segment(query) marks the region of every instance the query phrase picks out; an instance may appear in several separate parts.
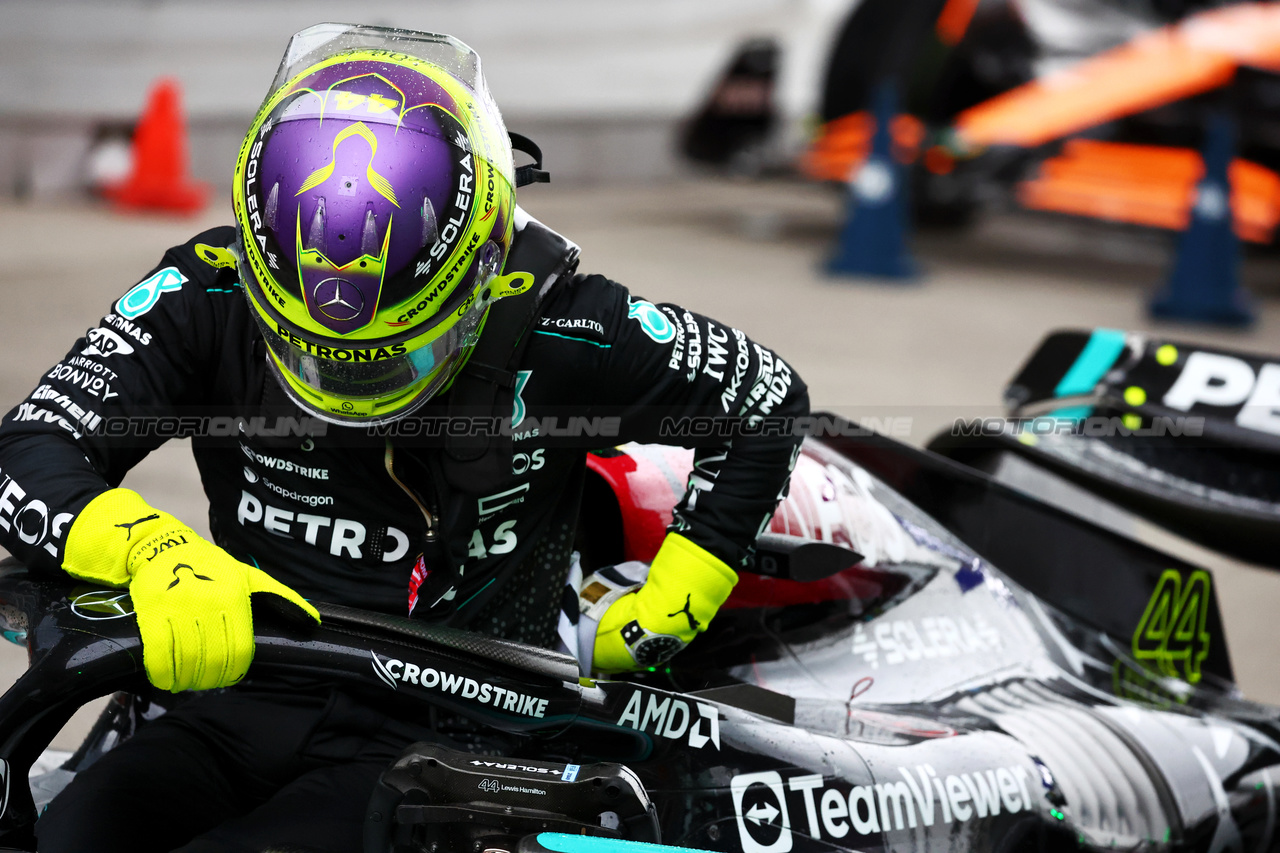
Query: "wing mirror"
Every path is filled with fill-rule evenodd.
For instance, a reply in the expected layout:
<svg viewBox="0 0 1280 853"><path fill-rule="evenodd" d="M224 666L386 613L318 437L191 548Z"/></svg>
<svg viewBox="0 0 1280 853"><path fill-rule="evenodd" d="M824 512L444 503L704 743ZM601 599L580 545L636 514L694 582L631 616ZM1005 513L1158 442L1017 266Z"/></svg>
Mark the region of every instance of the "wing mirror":
<svg viewBox="0 0 1280 853"><path fill-rule="evenodd" d="M863 559L862 555L851 549L838 545L785 534L766 533L757 538L755 562L746 570L756 574L774 578L806 582L822 580L860 563Z"/></svg>

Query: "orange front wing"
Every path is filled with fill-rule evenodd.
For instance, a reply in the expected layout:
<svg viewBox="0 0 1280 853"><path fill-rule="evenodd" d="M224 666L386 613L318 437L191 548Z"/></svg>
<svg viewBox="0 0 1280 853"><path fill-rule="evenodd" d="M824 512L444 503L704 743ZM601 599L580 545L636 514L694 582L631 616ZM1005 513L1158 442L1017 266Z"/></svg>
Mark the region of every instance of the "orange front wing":
<svg viewBox="0 0 1280 853"><path fill-rule="evenodd" d="M1042 163L1037 176L1020 184L1017 191L1019 201L1024 207L1180 231L1187 226L1195 196L1195 187L1204 172L1201 155L1192 149L1117 143L1082 139L1068 140L1060 154ZM1231 203L1235 230L1239 238L1260 243L1269 242L1280 219L1280 175L1258 164L1237 158L1230 165Z"/></svg>

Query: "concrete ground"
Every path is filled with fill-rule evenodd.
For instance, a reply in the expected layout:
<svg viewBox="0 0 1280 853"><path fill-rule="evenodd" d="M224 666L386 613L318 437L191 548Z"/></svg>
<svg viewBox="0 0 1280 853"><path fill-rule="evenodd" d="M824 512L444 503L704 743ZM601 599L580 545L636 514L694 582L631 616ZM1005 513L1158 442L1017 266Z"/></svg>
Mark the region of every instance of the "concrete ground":
<svg viewBox="0 0 1280 853"><path fill-rule="evenodd" d="M606 273L652 301L675 301L738 327L784 354L809 384L815 407L910 427L908 439L920 444L955 418L999 413L1001 387L1044 335L1053 328L1105 326L1141 330L1239 349L1280 351L1280 265L1268 259L1251 259L1245 274L1260 297L1258 324L1246 333L1154 325L1143 312L1149 288L1162 278L1167 252L1165 239L1093 225L1007 214L992 217L968 233L920 235L915 244L924 275L911 286L827 278L819 269L842 217L842 200L819 187L781 182L758 184L695 179L647 186L539 186L528 189L522 201L531 213L583 246L582 270ZM7 306L0 316L0 409L17 403L84 330L95 324L111 303L157 262L164 248L231 217L224 199L206 214L184 221L118 215L94 206L10 206L0 211L0 290ZM1280 703L1280 675L1271 663L1280 641L1272 628L1280 606L1280 575L1212 559L1239 684L1251 698ZM181 443L170 444L143 462L124 483L199 528L206 526L204 501L194 466ZM0 653L0 688L18 675L26 662L16 647ZM70 749L82 735L91 712L84 712L57 742Z"/></svg>

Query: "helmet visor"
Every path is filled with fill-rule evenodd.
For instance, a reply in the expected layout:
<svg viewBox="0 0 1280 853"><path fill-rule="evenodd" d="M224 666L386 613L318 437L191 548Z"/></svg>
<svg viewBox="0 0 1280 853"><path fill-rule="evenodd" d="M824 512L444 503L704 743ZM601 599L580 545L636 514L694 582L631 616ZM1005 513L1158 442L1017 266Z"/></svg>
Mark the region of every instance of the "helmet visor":
<svg viewBox="0 0 1280 853"><path fill-rule="evenodd" d="M365 349L347 349L318 345L290 333L283 325L269 323L258 311L251 312L257 320L272 357L295 401L319 417L339 424L375 424L388 422L409 414L448 383L475 342L488 303L477 301L453 326L433 337L430 333L403 344Z"/></svg>
<svg viewBox="0 0 1280 853"><path fill-rule="evenodd" d="M275 91L315 62L340 53L358 50L383 50L398 54L406 54L429 62L443 69L487 100L491 100L481 69L480 58L470 47L453 36L400 29L339 23L320 23L299 31L290 40L270 90Z"/></svg>

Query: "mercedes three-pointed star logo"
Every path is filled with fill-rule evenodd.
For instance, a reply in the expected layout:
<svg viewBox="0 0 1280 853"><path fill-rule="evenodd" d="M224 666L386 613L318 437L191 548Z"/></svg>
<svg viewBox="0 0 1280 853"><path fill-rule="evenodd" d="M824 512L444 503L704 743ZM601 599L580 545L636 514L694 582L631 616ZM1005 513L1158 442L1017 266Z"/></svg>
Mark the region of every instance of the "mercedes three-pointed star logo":
<svg viewBox="0 0 1280 853"><path fill-rule="evenodd" d="M338 321L349 321L359 316L365 304L364 296L354 284L344 279L330 278L322 281L313 288L312 297L314 304L325 316Z"/></svg>
<svg viewBox="0 0 1280 853"><path fill-rule="evenodd" d="M72 611L79 617L89 620L107 620L123 618L133 614L132 603L127 592L116 590L96 590L78 595L70 602Z"/></svg>

